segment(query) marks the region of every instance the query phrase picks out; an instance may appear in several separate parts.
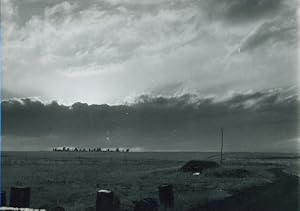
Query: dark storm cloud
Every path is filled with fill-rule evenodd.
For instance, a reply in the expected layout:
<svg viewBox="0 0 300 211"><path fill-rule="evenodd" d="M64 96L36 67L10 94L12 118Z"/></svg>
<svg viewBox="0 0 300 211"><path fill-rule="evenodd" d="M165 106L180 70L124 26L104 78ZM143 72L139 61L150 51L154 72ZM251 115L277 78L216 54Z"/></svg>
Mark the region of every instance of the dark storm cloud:
<svg viewBox="0 0 300 211"><path fill-rule="evenodd" d="M114 12L118 12L117 7L123 7L133 12L146 13L156 13L162 9L168 9L170 8L175 9L193 7L198 5L201 12L203 11L208 13L210 17L216 17L233 22L241 22L255 20L258 18L265 17L269 15L274 15L284 7L283 0L221 0L200 1L190 0L186 1L176 0L155 1L151 2L137 1L124 1L120 0L110 1L101 1L93 0L86 2L76 0L71 2L78 5L75 11L78 12L91 7L100 8ZM20 25L24 25L28 21L34 16L43 16L44 10L69 1L56 0L50 1L35 1L37 0L29 1L20 1L12 0L13 4L15 4L19 14L17 21Z"/></svg>
<svg viewBox="0 0 300 211"><path fill-rule="evenodd" d="M277 12L282 8L283 4L282 5L282 0L224 0L227 4L227 9L225 13L225 18L226 16L227 20L234 23L239 22L252 21L257 20L257 18L265 17L271 15L275 16Z"/></svg>
<svg viewBox="0 0 300 211"><path fill-rule="evenodd" d="M207 15L208 20L215 21L219 21L227 23L228 25L235 24L243 24L247 23L256 22L262 19L274 18L284 11L289 10L289 6L287 5L288 1L280 0L211 0L209 1L190 1L183 5L190 5L194 4L199 6L199 9Z"/></svg>
<svg viewBox="0 0 300 211"><path fill-rule="evenodd" d="M297 121L297 108L298 102L296 96L285 97L279 90L270 90L268 91L235 95L225 100L219 101L213 98L200 98L195 95L185 95L178 97L153 97L146 95L139 97L134 104L113 106L103 105L90 105L82 103L76 103L71 106L60 105L55 102L46 104L28 99L20 101L11 100L2 102L4 119L3 132L5 136L34 138L41 137L41 146L55 146L54 141L48 140L50 136L61 137L60 144L66 144L71 146L76 144L93 146L99 144L105 144L105 138L110 137L110 146L137 146L149 149L163 149L192 150L196 147L203 150L211 150L218 145L219 127L225 127L227 138L231 140L226 145L228 150L281 150L273 147L286 140L283 150L295 148L287 141L297 137ZM5 144L9 145L7 138ZM79 143L77 139L82 139Z"/></svg>

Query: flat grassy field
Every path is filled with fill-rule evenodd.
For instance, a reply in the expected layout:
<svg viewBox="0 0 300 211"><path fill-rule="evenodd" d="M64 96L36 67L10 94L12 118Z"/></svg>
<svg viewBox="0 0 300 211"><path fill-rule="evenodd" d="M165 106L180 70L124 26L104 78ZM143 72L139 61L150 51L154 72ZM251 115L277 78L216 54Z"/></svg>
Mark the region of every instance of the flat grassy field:
<svg viewBox="0 0 300 211"><path fill-rule="evenodd" d="M91 210L95 207L96 191L100 189L112 190L120 197L122 210L132 210L133 201L148 197L152 197L158 200L158 185L166 183L174 184L175 204L174 210L185 210L213 199L223 198L240 189L272 182L275 176L266 169L281 167L290 172L297 173L297 163L299 159L290 159L291 154L245 153L226 153L224 165L220 168L208 170L198 176L194 176L190 173L178 171L181 166L190 160L218 160L218 153L166 152L137 152L125 153L103 152L2 152L2 180L3 188L8 193L11 186L16 185L23 185L31 187L31 205L35 208L43 207L48 208L58 205L62 206L69 211L78 211ZM226 169L244 169L250 172L248 176L223 175Z"/></svg>

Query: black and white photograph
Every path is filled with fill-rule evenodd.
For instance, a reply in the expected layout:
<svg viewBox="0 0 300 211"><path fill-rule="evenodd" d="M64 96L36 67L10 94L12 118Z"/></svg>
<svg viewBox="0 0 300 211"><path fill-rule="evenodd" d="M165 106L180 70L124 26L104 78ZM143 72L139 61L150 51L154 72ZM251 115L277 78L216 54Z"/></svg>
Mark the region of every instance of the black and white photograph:
<svg viewBox="0 0 300 211"><path fill-rule="evenodd" d="M0 186L1 196L0 211L199 211L300 211L300 137L299 112L300 76L299 72L300 47L298 43L300 22L300 1L295 0L0 0L1 11L0 30L1 124L1 181Z"/></svg>

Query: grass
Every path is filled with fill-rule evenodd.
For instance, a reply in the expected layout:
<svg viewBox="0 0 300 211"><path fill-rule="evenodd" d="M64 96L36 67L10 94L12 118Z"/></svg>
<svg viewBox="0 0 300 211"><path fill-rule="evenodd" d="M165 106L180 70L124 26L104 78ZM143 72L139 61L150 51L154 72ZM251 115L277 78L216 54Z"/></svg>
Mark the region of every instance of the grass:
<svg viewBox="0 0 300 211"><path fill-rule="evenodd" d="M230 154L226 155L225 166L214 170L209 170L198 176L194 176L190 173L185 173L177 170L187 161L193 159L203 159L214 156L214 153L112 153L36 152L7 152L2 155L3 179L3 187L8 193L10 187L14 185L24 185L32 187L31 203L33 208L46 207L52 207L58 205L63 206L66 210L79 211L92 209L95 205L96 191L100 189L107 189L112 190L120 197L122 210L132 210L132 202L147 197L152 197L158 200L158 185L166 183L173 183L175 191L175 210L185 210L199 203L218 198L223 198L232 192L242 188L271 182L275 178L266 169L276 166L283 166L287 164L271 160L260 160L259 158L243 154ZM214 171L222 174L222 170L231 169L235 168L248 170L250 173L246 178L224 177L216 177Z"/></svg>

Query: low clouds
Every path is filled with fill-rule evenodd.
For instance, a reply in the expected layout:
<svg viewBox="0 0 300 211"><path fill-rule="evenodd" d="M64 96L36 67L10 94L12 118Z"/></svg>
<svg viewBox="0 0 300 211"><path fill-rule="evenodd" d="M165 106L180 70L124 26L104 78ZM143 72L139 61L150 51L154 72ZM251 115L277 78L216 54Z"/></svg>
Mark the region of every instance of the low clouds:
<svg viewBox="0 0 300 211"><path fill-rule="evenodd" d="M76 103L71 106L60 105L55 102L48 104L28 99L17 101L12 100L2 102L4 122L3 120L4 148L22 148L21 143L42 149L59 145L80 146L90 146L115 147L119 146L130 147L140 147L155 150L161 149L180 150L217 150L219 139L219 127L225 127L226 147L227 151L293 151L295 144L288 141L296 138L299 131L297 124L298 114L298 105L297 96L289 91L285 90L271 90L233 95L223 99L207 98L201 98L196 95L185 95L178 97L156 97L145 95L138 98L131 104L114 106L104 105L90 105L82 103ZM282 144L286 140L286 145Z"/></svg>
<svg viewBox="0 0 300 211"><path fill-rule="evenodd" d="M182 89L190 91L200 90L208 94L224 94L228 91L241 91L249 89L261 90L267 88L287 86L296 84L295 76L297 71L296 62L297 37L296 32L296 1L268 0L246 0L198 1L194 0L182 1L161 0L148 2L144 1L101 1L95 0L87 2L77 1L21 1L3 1L1 17L3 32L3 54L4 88L11 93L16 93L17 96L35 96L45 100L58 100L70 104L78 101L99 104L103 103L114 104L123 102L128 96L148 93L154 90L159 94L159 88L169 84L181 84ZM220 86L228 88L220 90Z"/></svg>

